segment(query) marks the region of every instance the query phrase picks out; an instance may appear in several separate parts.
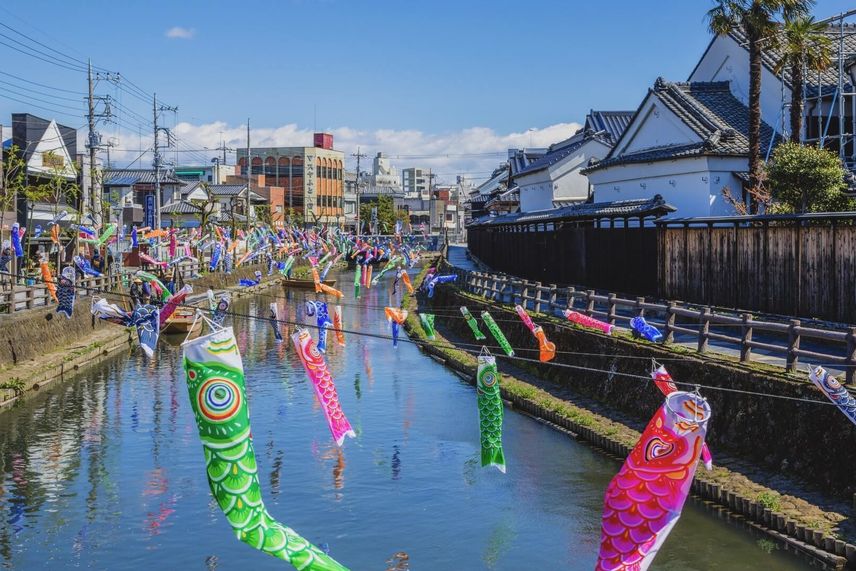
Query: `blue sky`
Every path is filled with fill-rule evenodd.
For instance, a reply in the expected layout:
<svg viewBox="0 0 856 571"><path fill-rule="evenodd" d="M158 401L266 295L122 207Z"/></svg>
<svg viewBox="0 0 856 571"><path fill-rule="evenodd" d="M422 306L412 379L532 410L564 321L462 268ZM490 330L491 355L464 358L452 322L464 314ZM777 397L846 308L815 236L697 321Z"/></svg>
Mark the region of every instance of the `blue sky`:
<svg viewBox="0 0 856 571"><path fill-rule="evenodd" d="M451 153L460 137L483 138L499 152L510 143L544 145L572 130L589 109L635 109L657 76L684 81L709 42L704 15L710 2L679 0L644 2L630 0L518 2L350 0L249 0L241 2L161 1L136 2L95 0L83 3L52 1L6 4L0 10L0 21L79 60L91 56L97 66L121 72L137 85L180 108L175 120L187 147L216 146L221 135L234 146L240 139L241 123L251 116L255 139L267 143L296 142L316 127L335 131L348 151L364 137L366 148L401 155ZM84 91L84 75L41 62L0 44L4 72L56 87ZM98 92L119 97L122 106L148 118L150 106L102 82ZM8 97L34 101L2 90L13 85L0 84L0 121L8 125L8 115L26 107ZM821 18L853 7L847 0L819 0L814 12ZM119 127L109 125L101 130L118 138L118 148L139 148L141 136L131 137ZM482 159L480 166L446 163L453 169L488 169L497 159ZM74 127L84 122L79 111L61 108L78 117L56 116ZM141 129L138 118L126 113L124 126ZM34 94L74 108L77 102ZM78 95L47 90L43 93L74 98Z"/></svg>

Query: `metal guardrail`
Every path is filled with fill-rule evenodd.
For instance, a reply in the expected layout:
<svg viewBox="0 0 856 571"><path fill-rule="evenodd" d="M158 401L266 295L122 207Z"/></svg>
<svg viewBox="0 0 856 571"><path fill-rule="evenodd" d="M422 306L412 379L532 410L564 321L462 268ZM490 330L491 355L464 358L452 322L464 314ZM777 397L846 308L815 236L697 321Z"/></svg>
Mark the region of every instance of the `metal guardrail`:
<svg viewBox="0 0 856 571"><path fill-rule="evenodd" d="M852 386L856 372L856 327L849 327L843 330L822 329L803 326L799 319L792 319L785 323L757 320L749 313L734 315L715 313L713 307L688 305L677 301L662 303L648 302L645 298L625 299L613 293L598 294L593 290L578 290L573 287L560 287L525 280L506 275L464 270L454 268L464 289L483 298L502 303L519 304L535 312L561 316L563 310L570 309L615 325L619 322L629 322L634 316L641 316L664 329L664 344L675 343L675 333L695 336L697 352L706 354L712 340L739 351L740 362L751 362L753 349L762 349L785 359L787 372L796 372L801 357L821 360L825 364L838 364L846 367L846 383ZM800 348L802 340L817 340L840 347L840 351L826 353ZM752 338L763 332L783 339L761 341ZM734 335L716 330L717 326L734 328Z"/></svg>

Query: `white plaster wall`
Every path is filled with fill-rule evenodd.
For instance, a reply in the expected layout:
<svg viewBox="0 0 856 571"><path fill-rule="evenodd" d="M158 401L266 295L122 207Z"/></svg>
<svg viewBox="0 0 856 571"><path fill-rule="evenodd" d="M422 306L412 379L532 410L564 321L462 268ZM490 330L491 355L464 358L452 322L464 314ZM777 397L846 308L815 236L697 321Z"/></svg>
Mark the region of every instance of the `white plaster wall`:
<svg viewBox="0 0 856 571"><path fill-rule="evenodd" d="M36 145L27 164L27 171L31 173L38 173L50 176L58 175L64 178L73 179L77 177L73 162L55 121L51 121L40 140ZM45 165L43 157L46 154L52 154L63 160L62 166L58 168L50 165Z"/></svg>
<svg viewBox="0 0 856 571"><path fill-rule="evenodd" d="M662 105L657 97L653 94L647 101L641 110L638 118L633 121L633 130L623 138L619 152L623 154L669 145L679 145L697 142L702 140L673 113Z"/></svg>
<svg viewBox="0 0 856 571"><path fill-rule="evenodd" d="M662 195L666 201L678 210L672 216L689 217L733 214L734 210L722 197L722 187L729 186L735 196L740 196L740 183L732 172L746 171L746 160L725 158L701 158L622 165L590 173L589 178L594 187L594 202L601 202L651 198L657 194Z"/></svg>
<svg viewBox="0 0 856 571"><path fill-rule="evenodd" d="M528 212L552 208L552 200L551 183L547 182L535 183L520 187L520 212Z"/></svg>
<svg viewBox="0 0 856 571"><path fill-rule="evenodd" d="M588 197L589 189L589 182L587 177L578 171L588 165L590 158L604 159L611 147L592 139L561 161L545 169L530 174L517 177L516 181L520 188L520 212L528 212L553 208L553 200L559 198L577 198L582 201Z"/></svg>

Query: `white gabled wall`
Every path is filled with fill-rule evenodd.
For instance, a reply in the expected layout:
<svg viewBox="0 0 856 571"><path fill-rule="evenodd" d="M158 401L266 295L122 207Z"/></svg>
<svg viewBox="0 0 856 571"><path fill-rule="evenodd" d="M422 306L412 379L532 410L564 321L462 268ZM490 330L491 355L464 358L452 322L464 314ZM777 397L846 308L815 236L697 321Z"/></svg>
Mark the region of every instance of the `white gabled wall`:
<svg viewBox="0 0 856 571"><path fill-rule="evenodd" d="M589 193L589 179L578 171L587 166L591 158L602 159L608 154L610 147L600 141L593 139L588 141L575 151L557 163L539 171L520 176L515 179L520 189L520 212L528 212L553 208L553 200L560 198L586 200Z"/></svg>
<svg viewBox="0 0 856 571"><path fill-rule="evenodd" d="M664 106L655 94L648 98L636 117L633 121L632 130L623 137L617 150L619 155L638 152L648 149L666 146L689 144L701 141L700 137L687 126L671 111Z"/></svg>
<svg viewBox="0 0 856 571"><path fill-rule="evenodd" d="M648 199L657 194L662 195L666 201L677 209L673 216L687 217L728 215L734 213L733 207L727 203L722 194L722 189L727 185L735 196L740 197L740 181L732 173L744 171L748 168L747 160L736 158L708 157L693 157L666 161L620 165L590 173L589 178L594 188L594 202L604 202L635 199Z"/></svg>
<svg viewBox="0 0 856 571"><path fill-rule="evenodd" d="M730 36L717 36L699 62L689 79L690 82L703 81L730 81L730 89L734 96L748 107L749 85L749 63L748 48L743 48ZM766 66L762 66L761 93L761 108L762 120L773 128L777 133L781 134L782 118L783 84ZM790 102L791 93L789 87L784 85L784 101ZM790 121L786 111L783 124L789 129ZM767 149L762 149L762 153L766 154Z"/></svg>
<svg viewBox="0 0 856 571"><path fill-rule="evenodd" d="M68 179L76 179L77 175L73 160L65 144L56 122L52 120L46 129L40 140L35 146L27 164L27 172L49 176L58 175ZM45 161L45 155L53 155L63 162L61 166L54 166L50 164L50 160Z"/></svg>

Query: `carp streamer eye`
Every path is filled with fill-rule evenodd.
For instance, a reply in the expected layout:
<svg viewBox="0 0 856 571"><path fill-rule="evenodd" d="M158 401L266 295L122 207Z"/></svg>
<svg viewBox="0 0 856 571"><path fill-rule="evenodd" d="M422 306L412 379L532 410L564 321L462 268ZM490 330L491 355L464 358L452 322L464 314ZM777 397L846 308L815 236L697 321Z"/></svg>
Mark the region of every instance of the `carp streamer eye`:
<svg viewBox="0 0 856 571"><path fill-rule="evenodd" d="M237 413L241 406L241 393L237 385L231 381L221 378L211 378L200 387L198 394L198 403L200 412L204 417L213 422L224 422L229 420Z"/></svg>

